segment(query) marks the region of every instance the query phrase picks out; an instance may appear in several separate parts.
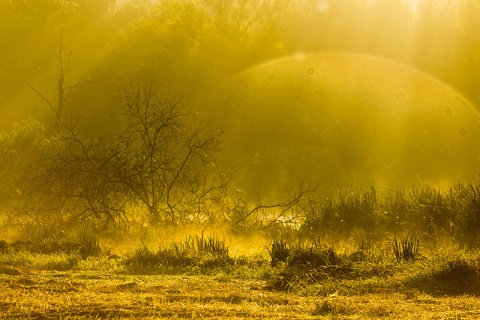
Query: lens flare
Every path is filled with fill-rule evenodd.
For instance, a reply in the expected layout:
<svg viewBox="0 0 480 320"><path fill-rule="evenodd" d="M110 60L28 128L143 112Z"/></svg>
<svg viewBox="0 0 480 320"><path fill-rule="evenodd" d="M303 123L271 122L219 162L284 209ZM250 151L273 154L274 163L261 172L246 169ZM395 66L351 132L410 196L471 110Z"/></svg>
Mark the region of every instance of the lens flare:
<svg viewBox="0 0 480 320"><path fill-rule="evenodd" d="M243 72L220 86L215 102L224 106L217 116L228 127L224 142L228 151L225 156L226 163L236 163L240 171L241 188L261 194L285 190L299 181L311 179L330 185L341 181L361 183L373 182L390 185L421 183L436 184L475 177L480 159L480 151L477 142L480 138L480 113L470 102L448 85L418 70L374 56L355 54L321 53L323 54L297 55L267 62Z"/></svg>

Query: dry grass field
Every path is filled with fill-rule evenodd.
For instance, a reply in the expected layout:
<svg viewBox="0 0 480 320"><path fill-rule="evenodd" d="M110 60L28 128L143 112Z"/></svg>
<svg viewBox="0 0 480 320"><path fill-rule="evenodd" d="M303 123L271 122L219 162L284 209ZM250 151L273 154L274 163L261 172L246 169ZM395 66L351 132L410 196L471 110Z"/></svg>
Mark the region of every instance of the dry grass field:
<svg viewBox="0 0 480 320"><path fill-rule="evenodd" d="M37 243L26 241L9 244L4 242L5 248L0 254L0 319L7 319L305 319L480 319L480 251L475 249L461 249L457 246L441 247L431 251L426 245L420 246L419 238L408 236L395 238L381 247L363 245L363 249L350 251L339 246L292 243L281 240L272 240L269 247L243 255L230 254L225 242L214 236L206 236L202 232L202 236L187 236L184 241L152 247L138 246L117 255L100 249L98 241L87 250L84 244L78 252L71 243Z"/></svg>
<svg viewBox="0 0 480 320"><path fill-rule="evenodd" d="M45 270L41 271L19 267L2 266L0 270L0 318L5 319L176 319L181 318L204 319L471 319L480 319L480 298L474 294L455 294L427 293L412 287L383 288L370 283L372 293L367 290L367 281L361 284L365 292L350 293L342 288L353 285L346 280L339 282L339 291L327 295L315 290L315 286L296 287L292 290L275 290L272 286L273 280L241 279L221 273L208 275L126 275L106 270L115 263L108 264L105 259L105 266L94 271L80 268L65 271ZM321 289L321 282L316 285Z"/></svg>

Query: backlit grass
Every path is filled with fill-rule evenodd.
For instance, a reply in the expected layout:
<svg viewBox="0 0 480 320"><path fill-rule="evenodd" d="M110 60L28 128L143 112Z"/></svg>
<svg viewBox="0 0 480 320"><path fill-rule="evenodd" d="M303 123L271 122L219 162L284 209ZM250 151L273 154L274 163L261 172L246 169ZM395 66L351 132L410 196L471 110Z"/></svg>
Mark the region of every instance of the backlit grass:
<svg viewBox="0 0 480 320"><path fill-rule="evenodd" d="M382 255L379 251L353 260L348 259L351 255L338 253L337 265L313 265L306 263L279 263L273 268L270 260L256 256L232 258L233 262L225 266L206 269L195 265L176 270L175 274L165 275L161 266L157 266L159 274L141 275L126 266L127 258L110 259L106 257L94 257L84 260L78 259L76 263L68 268L63 264L52 267L58 256L18 253L0 254L0 313L4 319L32 318L51 319L134 319L188 318L243 319L247 318L290 319L420 319L474 319L480 316L478 292L480 292L479 264L480 252L437 253L427 254L418 259L398 262L394 254ZM8 269L16 272L4 272Z"/></svg>

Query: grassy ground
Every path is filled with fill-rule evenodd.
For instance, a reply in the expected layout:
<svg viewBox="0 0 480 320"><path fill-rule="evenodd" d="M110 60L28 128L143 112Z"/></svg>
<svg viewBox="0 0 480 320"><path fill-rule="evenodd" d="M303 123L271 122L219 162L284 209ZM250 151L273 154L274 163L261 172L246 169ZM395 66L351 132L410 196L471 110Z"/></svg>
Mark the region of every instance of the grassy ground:
<svg viewBox="0 0 480 320"><path fill-rule="evenodd" d="M390 258L375 261L367 259L338 266L320 267L311 269L300 266L290 267L284 264L273 267L268 263L236 263L225 267L202 270L195 268L184 268L181 274L172 269L145 268L142 275L126 267L125 259L91 258L86 260L76 259L74 255L36 255L20 252L0 256L0 319L159 319L164 318L259 319L480 319L480 306L478 266L479 255L462 253L455 255L450 253L400 263Z"/></svg>
<svg viewBox="0 0 480 320"><path fill-rule="evenodd" d="M222 276L193 276L183 275L155 276L126 276L92 272L61 272L47 271L35 272L24 270L19 275L0 275L0 316L5 319L109 319L132 318L139 319L174 318L209 318L308 319L476 319L480 318L480 298L471 295L449 296L437 296L407 289L389 293L369 293L358 295L305 296L303 294L271 290L268 281L237 279Z"/></svg>
<svg viewBox="0 0 480 320"><path fill-rule="evenodd" d="M224 241L203 235L188 237L182 242L159 246L155 249L142 246L119 255L110 255L99 250L90 250L92 256L85 258L85 251L75 250L39 251L34 243L29 242L27 247L6 246L0 256L0 319L162 319L189 318L200 319L400 319L480 319L480 250L460 250L456 246L427 251L427 246L419 250L419 240L415 237L395 238L384 247L364 246L359 250L336 249L332 246L304 244L291 244L281 240L274 240L266 251L231 257ZM65 246L56 243L57 249Z"/></svg>

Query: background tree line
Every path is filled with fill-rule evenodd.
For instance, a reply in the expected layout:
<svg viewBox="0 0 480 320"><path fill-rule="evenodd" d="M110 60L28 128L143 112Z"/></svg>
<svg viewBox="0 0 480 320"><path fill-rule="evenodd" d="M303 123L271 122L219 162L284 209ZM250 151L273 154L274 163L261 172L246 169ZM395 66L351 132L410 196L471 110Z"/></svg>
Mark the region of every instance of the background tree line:
<svg viewBox="0 0 480 320"><path fill-rule="evenodd" d="M207 94L213 86L248 68L273 59L293 54L328 51L355 52L378 55L423 70L448 83L477 104L478 62L477 58L479 33L477 17L480 7L476 1L464 1L460 3L420 1L414 14L402 0L365 2L361 0L314 1L310 0L295 1L283 0L270 1L224 0L186 1L166 0L155 2L130 1L120 6L112 0L90 1L47 0L40 2L28 0L8 0L1 3L2 27L0 33L5 50L0 53L2 63L0 95L3 127L30 114L44 121L47 113L43 104L27 85L32 85L47 97L56 96L55 80L58 72L56 55L62 37L65 60L70 59L70 69L65 76L65 85L70 86L81 80L96 84L84 87L70 97L69 108L92 120L92 128L103 127L94 122L98 114L107 114L120 99L119 91L127 83L153 75L169 83L190 101Z"/></svg>
<svg viewBox="0 0 480 320"><path fill-rule="evenodd" d="M221 168L215 163L216 155L221 151L222 125L207 120L222 106L201 105L203 100L222 82L244 70L270 60L299 53L331 51L358 52L382 56L423 70L452 85L475 103L480 103L477 91L480 63L477 58L480 37L477 17L480 12L480 4L473 0L454 5L448 2L422 1L415 12L401 0L367 2L359 0L313 1L270 0L266 1L232 0L189 0L135 1L119 4L112 0L7 0L0 3L0 34L5 50L0 51L0 123L3 128L0 138L1 203L5 218L44 224L66 224L90 220L106 225L113 221L127 221L138 218L154 222L182 223L189 222L206 223L218 219L232 220L237 226L269 206L251 206L241 201L234 186L231 168ZM292 198L276 205L284 216L297 214L291 209L300 202L302 191L297 191Z"/></svg>

